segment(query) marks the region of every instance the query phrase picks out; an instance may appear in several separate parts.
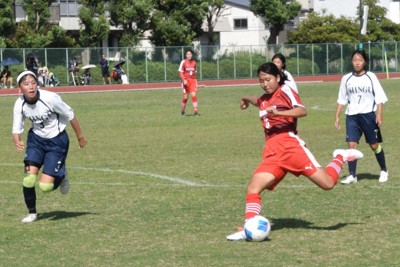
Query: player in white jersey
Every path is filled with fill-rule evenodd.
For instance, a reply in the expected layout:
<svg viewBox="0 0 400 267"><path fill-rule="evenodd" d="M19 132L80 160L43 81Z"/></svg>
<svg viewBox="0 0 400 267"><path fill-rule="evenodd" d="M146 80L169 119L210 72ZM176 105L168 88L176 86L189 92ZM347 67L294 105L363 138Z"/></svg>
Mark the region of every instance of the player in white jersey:
<svg viewBox="0 0 400 267"><path fill-rule="evenodd" d="M384 152L380 144L382 141L380 127L383 121L382 117L383 109L383 104L388 101L387 97L378 79L374 73L366 70L368 60L365 51L356 50L352 55L353 72L346 74L341 81L337 103L335 123L335 128L340 129L339 118L343 106L347 105L346 112L346 141L350 149L356 149L363 133L366 141L370 146L375 155L381 170L379 180L379 182L386 182L388 179L388 171L386 165ZM343 184L349 184L357 182L356 169L357 165L357 161L352 161L348 163L350 175L340 182Z"/></svg>
<svg viewBox="0 0 400 267"><path fill-rule="evenodd" d="M35 187L39 171L43 167L39 182L39 188L45 192L50 192L60 187L60 191L64 194L68 192L69 188L69 182L66 173L66 168L65 164L68 152L69 144L69 139L65 129L69 121L78 139L79 147L83 148L87 143L72 109L65 103L64 103L59 95L55 93L38 89L38 84L37 77L32 71L23 71L17 78L17 83L23 94L16 101L14 106L12 134L16 149L19 153L25 151L24 163L25 167L25 176L23 179L23 192L24 198L29 214L21 221L24 223L29 223L37 220ZM27 137L26 147L20 136L24 130L24 120L30 120L32 124Z"/></svg>
<svg viewBox="0 0 400 267"><path fill-rule="evenodd" d="M293 77L290 73L290 72L286 70L286 58L281 53L277 53L272 57L272 61L278 68L281 72L286 78L285 83L287 85L298 94L298 88Z"/></svg>

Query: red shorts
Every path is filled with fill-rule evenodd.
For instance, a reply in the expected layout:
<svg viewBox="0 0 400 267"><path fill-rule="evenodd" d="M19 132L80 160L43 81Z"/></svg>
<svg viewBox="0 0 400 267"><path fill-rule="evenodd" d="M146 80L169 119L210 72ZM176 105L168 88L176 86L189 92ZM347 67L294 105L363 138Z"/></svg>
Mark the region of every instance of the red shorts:
<svg viewBox="0 0 400 267"><path fill-rule="evenodd" d="M288 172L296 176L304 175L308 177L315 173L319 167L321 167L312 154L308 149L303 141L296 135L290 132L291 133L284 133L274 136L266 142L262 155L263 160L253 173L255 174L265 172L273 174L275 177L275 183L266 189L272 190L280 183Z"/></svg>
<svg viewBox="0 0 400 267"><path fill-rule="evenodd" d="M185 86L182 82L182 87L183 93L187 94L188 93L194 93L192 92L196 93L197 91L197 79L187 79L187 83Z"/></svg>

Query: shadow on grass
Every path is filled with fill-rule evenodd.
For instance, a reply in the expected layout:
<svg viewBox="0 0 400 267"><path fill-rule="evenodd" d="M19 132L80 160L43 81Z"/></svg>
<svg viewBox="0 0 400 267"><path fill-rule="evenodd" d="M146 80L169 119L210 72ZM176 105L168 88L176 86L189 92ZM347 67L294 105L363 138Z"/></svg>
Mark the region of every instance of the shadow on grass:
<svg viewBox="0 0 400 267"><path fill-rule="evenodd" d="M77 217L87 215L94 214L96 213L86 212L77 212L59 211L51 211L53 212L44 213L40 213L39 215L39 219L44 220L42 219L57 220L69 218Z"/></svg>
<svg viewBox="0 0 400 267"><path fill-rule="evenodd" d="M358 173L360 174L356 174L358 180L376 180L376 182L379 178L379 174L363 173Z"/></svg>
<svg viewBox="0 0 400 267"><path fill-rule="evenodd" d="M271 217L272 227L274 231L287 228L296 229L302 228L303 229L324 230L337 230L351 224L359 224L357 223L339 223L335 225L325 227L315 226L310 222L304 220L291 218L273 219Z"/></svg>

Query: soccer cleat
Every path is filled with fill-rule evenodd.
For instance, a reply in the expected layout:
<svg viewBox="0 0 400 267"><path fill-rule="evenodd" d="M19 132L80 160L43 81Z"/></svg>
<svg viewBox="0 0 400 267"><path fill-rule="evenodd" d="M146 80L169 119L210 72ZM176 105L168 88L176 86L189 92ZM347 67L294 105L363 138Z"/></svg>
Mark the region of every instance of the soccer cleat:
<svg viewBox="0 0 400 267"><path fill-rule="evenodd" d="M33 214L29 214L24 218L23 218L21 222L24 223L29 223L33 222L37 220L37 214L35 213Z"/></svg>
<svg viewBox="0 0 400 267"><path fill-rule="evenodd" d="M380 173L379 182L383 183L388 181L388 171L383 171L383 169Z"/></svg>
<svg viewBox="0 0 400 267"><path fill-rule="evenodd" d="M358 159L362 159L364 156L362 152L356 149L336 149L335 151L334 149L333 155L334 159L337 155L342 155L343 159L344 162L349 161L353 161Z"/></svg>
<svg viewBox="0 0 400 267"><path fill-rule="evenodd" d="M348 184L357 183L357 177L352 176L354 175L350 175L348 176L344 179L341 182L341 184L347 185Z"/></svg>
<svg viewBox="0 0 400 267"><path fill-rule="evenodd" d="M233 234L229 235L226 237L228 241L238 241L245 240L247 239L245 233L244 229L240 228L237 229L242 229L237 232Z"/></svg>
<svg viewBox="0 0 400 267"><path fill-rule="evenodd" d="M181 115L184 116L185 115L185 111L181 111Z"/></svg>
<svg viewBox="0 0 400 267"><path fill-rule="evenodd" d="M199 114L196 110L194 113L194 116L199 116Z"/></svg>
<svg viewBox="0 0 400 267"><path fill-rule="evenodd" d="M63 194L67 194L69 191L69 180L67 174L65 174L65 176L60 185L60 192Z"/></svg>

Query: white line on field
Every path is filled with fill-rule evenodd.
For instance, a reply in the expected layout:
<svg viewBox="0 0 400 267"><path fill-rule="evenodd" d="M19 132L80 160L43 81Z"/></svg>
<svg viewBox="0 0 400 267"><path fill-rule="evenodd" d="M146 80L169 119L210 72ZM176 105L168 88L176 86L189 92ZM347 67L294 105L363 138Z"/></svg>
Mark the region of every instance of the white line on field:
<svg viewBox="0 0 400 267"><path fill-rule="evenodd" d="M193 182L192 181L179 178L156 174L152 173L148 173L140 171L132 171L124 170L118 169L120 170L115 170L108 168L97 168L78 166L68 166L68 168L73 169L94 171L105 172L120 173L137 175L150 177L169 181L174 183L186 185L191 186L212 186L212 185ZM22 165L12 164L2 164L4 163L0 164L0 165L7 166L20 166ZM118 183L115 185L124 184L122 183Z"/></svg>

